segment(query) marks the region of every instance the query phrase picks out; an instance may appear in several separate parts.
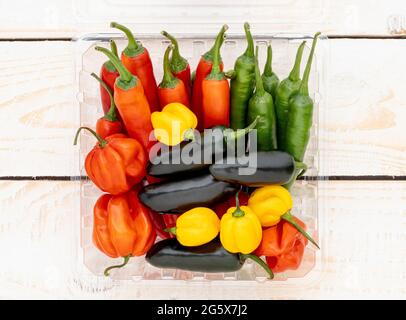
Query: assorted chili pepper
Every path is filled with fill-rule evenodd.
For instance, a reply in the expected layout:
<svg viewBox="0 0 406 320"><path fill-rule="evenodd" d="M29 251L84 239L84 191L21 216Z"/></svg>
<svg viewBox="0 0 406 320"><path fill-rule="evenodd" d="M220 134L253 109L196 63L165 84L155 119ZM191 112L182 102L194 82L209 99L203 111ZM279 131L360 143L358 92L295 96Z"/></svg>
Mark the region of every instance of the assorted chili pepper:
<svg viewBox="0 0 406 320"><path fill-rule="evenodd" d="M100 71L100 77L91 73L100 84L101 102L105 115L96 122L96 131L86 127L79 127L74 142L76 146L81 130L88 130L98 141L85 158L85 168L89 178L104 194L97 201L94 207L93 242L98 249L111 258L124 258L124 263L104 270L107 277L112 269L124 267L132 257L145 255L146 262L158 268L172 268L201 272L238 272L249 258L262 267L272 280L273 274L298 269L309 241L319 249L317 242L306 232L307 226L292 214L294 202L289 189L307 167L303 162L312 126L313 102L309 95L308 82L319 32L315 35L307 64L301 81L300 68L305 42L299 46L294 66L288 78L280 82L272 67L272 46L268 45L265 69L261 76L258 58L258 47L254 50L254 42L248 23L243 24L248 47L235 63L234 70L224 73L220 52L228 28L225 24L220 31L212 48L201 57L195 73L191 75L189 62L180 55L178 40L163 30L162 34L172 42L164 53L162 82L157 87L148 50L138 43L129 28L113 22L111 26L125 32L129 43L119 58L116 45L111 41L111 51L102 47L95 47L109 58ZM257 151L245 150L240 154L229 147L244 141L253 129L256 134L256 140L249 136L250 144L257 142ZM212 129L201 133L194 130ZM157 237L163 240L155 243Z"/></svg>

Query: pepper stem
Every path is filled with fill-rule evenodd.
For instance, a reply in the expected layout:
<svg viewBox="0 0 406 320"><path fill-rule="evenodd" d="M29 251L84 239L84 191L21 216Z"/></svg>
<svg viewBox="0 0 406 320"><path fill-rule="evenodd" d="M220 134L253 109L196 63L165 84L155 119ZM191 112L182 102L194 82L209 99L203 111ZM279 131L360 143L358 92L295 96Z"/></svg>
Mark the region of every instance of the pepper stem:
<svg viewBox="0 0 406 320"><path fill-rule="evenodd" d="M99 51L105 54L110 60L118 71L120 75L120 80L125 81L123 82L129 83L134 78L132 74L128 71L119 59L109 50L103 47L101 47L97 46L96 48L95 46L95 50Z"/></svg>
<svg viewBox="0 0 406 320"><path fill-rule="evenodd" d="M164 73L162 83L159 85L165 88L168 87L172 87L172 82L174 82L177 78L174 77L170 68L169 59L169 55L174 46L170 45L169 45L165 52L164 57L163 65Z"/></svg>
<svg viewBox="0 0 406 320"><path fill-rule="evenodd" d="M297 179L301 177L305 174L308 169L308 167L305 163L301 162L299 162L295 161L295 166L296 170L300 170L300 172L296 178Z"/></svg>
<svg viewBox="0 0 406 320"><path fill-rule="evenodd" d="M107 120L111 122L113 122L117 120L116 108L112 91L111 90L103 80L94 73L91 73L91 76L97 80L108 93L111 101L110 108L109 110L104 117Z"/></svg>
<svg viewBox="0 0 406 320"><path fill-rule="evenodd" d="M225 35L225 33L228 29L228 25L223 25L223 26L216 40L213 48L214 48L213 62L212 69L210 75L210 76L214 76L219 74L221 73L220 64L221 60L220 55L220 49L223 43Z"/></svg>
<svg viewBox="0 0 406 320"><path fill-rule="evenodd" d="M272 62L273 57L272 46L270 43L267 48L267 58L266 63L264 69L264 75L267 76L271 76L273 75Z"/></svg>
<svg viewBox="0 0 406 320"><path fill-rule="evenodd" d="M111 39L110 42L110 47L113 54L118 58L119 58L118 54L118 50L117 45L115 41Z"/></svg>
<svg viewBox="0 0 406 320"><path fill-rule="evenodd" d="M188 64L187 60L180 55L179 46L177 39L166 31L162 31L161 34L171 41L173 47L171 59L171 67L173 72L177 73L186 69Z"/></svg>
<svg viewBox="0 0 406 320"><path fill-rule="evenodd" d="M176 236L177 232L176 233L177 229L178 228L174 227L172 228L167 228L163 230L166 232L172 234Z"/></svg>
<svg viewBox="0 0 406 320"><path fill-rule="evenodd" d="M250 259L262 267L268 274L269 275L269 279L274 279L274 274L267 264L259 257L253 254L240 254L240 256L243 260Z"/></svg>
<svg viewBox="0 0 406 320"><path fill-rule="evenodd" d="M215 43L213 44L212 48L203 55L203 58L207 61L211 61L212 63L213 59L214 53L217 40L218 41L220 41L222 46L224 39L224 33L223 31L224 25L216 37Z"/></svg>
<svg viewBox="0 0 406 320"><path fill-rule="evenodd" d="M124 26L116 22L111 22L110 26L113 28L115 28L124 32L128 40L128 44L126 50L130 51L128 52L133 52L139 50L140 48L131 30Z"/></svg>
<svg viewBox="0 0 406 320"><path fill-rule="evenodd" d="M240 191L239 190L236 194L236 210L232 213L233 217L241 217L245 216L245 212L240 208L239 195Z"/></svg>
<svg viewBox="0 0 406 320"><path fill-rule="evenodd" d="M233 130L229 130L233 132L230 132L226 131L225 133L225 137L226 141L233 140L237 140L250 132L254 129L255 129L259 121L260 117L261 116L257 116L256 118L250 125L243 129Z"/></svg>
<svg viewBox="0 0 406 320"><path fill-rule="evenodd" d="M244 28L246 37L248 44L247 48L244 54L245 55L249 57L254 57L254 43L252 35L250 30L250 26L248 22L245 22L244 24Z"/></svg>
<svg viewBox="0 0 406 320"><path fill-rule="evenodd" d="M281 218L289 223L294 227L307 239L319 249L321 248L319 246L312 237L295 221L293 216L290 211L286 213L281 217Z"/></svg>
<svg viewBox="0 0 406 320"><path fill-rule="evenodd" d="M131 257L131 255L127 255L129 256L124 257L124 262L122 264L114 266L109 267L105 269L104 274L105 277L109 277L110 273L111 270L116 269L122 268L127 265Z"/></svg>
<svg viewBox="0 0 406 320"><path fill-rule="evenodd" d="M77 131L77 132L74 139L74 145L77 145L79 135L81 131L82 130L86 130L92 133L94 137L98 140L99 144L100 147L103 148L106 146L107 142L107 141L103 139L93 130L87 127L80 127Z"/></svg>
<svg viewBox="0 0 406 320"><path fill-rule="evenodd" d="M299 81L300 79L300 75L301 63L304 49L306 42L307 41L303 41L299 47L296 55L294 67L293 67L289 76L289 79L293 81Z"/></svg>
<svg viewBox="0 0 406 320"><path fill-rule="evenodd" d="M266 92L265 91L263 84L263 81L260 73L259 64L258 58L259 48L260 47L256 46L255 53L255 70L256 88L256 94L262 95Z"/></svg>
<svg viewBox="0 0 406 320"><path fill-rule="evenodd" d="M316 46L318 38L319 37L321 33L319 32L315 34L313 41L311 50L306 67L304 73L303 78L299 92L300 93L307 96L309 95L308 87L308 83L312 64L313 59Z"/></svg>

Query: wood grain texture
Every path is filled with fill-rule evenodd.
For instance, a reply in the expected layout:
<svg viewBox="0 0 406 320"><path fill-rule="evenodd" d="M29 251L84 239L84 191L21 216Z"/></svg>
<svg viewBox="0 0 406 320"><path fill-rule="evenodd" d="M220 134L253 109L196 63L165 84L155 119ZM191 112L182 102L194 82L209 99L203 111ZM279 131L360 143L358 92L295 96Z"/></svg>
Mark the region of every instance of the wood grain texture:
<svg viewBox="0 0 406 320"><path fill-rule="evenodd" d="M406 175L406 137L404 133L404 125L406 118L406 92L403 87L406 82L406 72L400 72L403 66L406 70L406 40L330 40L331 59L329 69L328 103L322 114L320 130L320 175ZM75 176L79 174L78 163L75 155L76 149L72 144L72 139L79 122L79 112L75 97L74 52L74 44L67 42L18 42L1 42L0 48L0 118L2 125L0 129L0 176ZM26 52L30 52L28 59Z"/></svg>
<svg viewBox="0 0 406 320"><path fill-rule="evenodd" d="M406 182L321 182L320 187L325 225L326 261L319 281L296 290L279 284L251 287L245 283L226 286L221 283L153 282L114 281L93 276L85 271L78 261L76 252L79 241L78 216L79 185L74 182L0 182L0 247L2 254L2 264L0 270L0 298L97 298L116 299L120 298L135 299L149 298L162 299L184 298L203 299L278 299L292 298L323 299L362 298L406 299L406 259L405 242L406 212ZM301 286L294 281L292 285Z"/></svg>
<svg viewBox="0 0 406 320"><path fill-rule="evenodd" d="M406 14L406 6L404 0L390 0L386 1L366 0L355 1L349 0L336 1L330 0L258 0L254 1L242 0L212 0L203 2L183 0L172 1L168 4L161 0L141 1L71 0L61 1L39 0L34 3L28 0L4 3L0 11L0 38L34 38L43 37L48 38L71 37L80 33L107 31L110 20L117 20L133 24L138 33L157 33L164 27L173 32L183 32L187 28L188 32L195 33L216 32L219 24L228 23L231 27L230 32L237 32L244 21L251 21L258 32L269 32L270 28L276 32L305 32L322 31L329 34L350 35L389 35L387 21L391 15Z"/></svg>

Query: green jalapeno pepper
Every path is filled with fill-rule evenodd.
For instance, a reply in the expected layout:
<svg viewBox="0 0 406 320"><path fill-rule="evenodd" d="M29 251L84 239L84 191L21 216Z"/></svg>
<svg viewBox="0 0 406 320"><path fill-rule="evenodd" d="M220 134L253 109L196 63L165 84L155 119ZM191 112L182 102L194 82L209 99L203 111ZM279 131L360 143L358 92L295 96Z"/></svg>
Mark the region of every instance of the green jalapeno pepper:
<svg viewBox="0 0 406 320"><path fill-rule="evenodd" d="M276 92L276 90L279 84L279 79L277 75L273 72L272 65L272 56L273 56L271 43L270 45L269 43L267 50L267 58L263 74L262 73L262 78L263 84L265 91L266 91L271 94L274 102L275 102Z"/></svg>

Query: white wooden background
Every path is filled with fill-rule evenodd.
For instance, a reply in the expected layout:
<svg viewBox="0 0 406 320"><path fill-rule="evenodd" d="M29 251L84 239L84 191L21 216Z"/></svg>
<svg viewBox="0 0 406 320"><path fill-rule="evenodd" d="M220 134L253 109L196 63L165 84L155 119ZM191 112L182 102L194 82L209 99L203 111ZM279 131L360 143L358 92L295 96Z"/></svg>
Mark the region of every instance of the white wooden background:
<svg viewBox="0 0 406 320"><path fill-rule="evenodd" d="M19 0L12 2L0 0L0 197L0 298L218 298L406 298L406 40L390 34L387 19L393 15L406 15L406 3L402 0L377 1L372 0L350 1L295 0L247 1L205 1L206 5L184 0L172 1L175 8L161 7L167 2L156 0L135 5L135 10L123 10L118 6L109 12L104 4L116 1L37 1ZM330 91L329 113L321 129L325 137L321 145L329 166L322 169L321 175L344 176L353 180L321 182L326 207L324 214L327 220L328 249L327 266L319 283L299 290L281 290L267 286L250 293L213 284L201 287L188 283L160 286L97 279L79 272L74 249L78 235L73 223L78 215L79 186L77 182L33 180L33 177L48 176L52 179L77 175L77 168L73 160L72 137L77 126L78 112L75 101L74 72L75 45L70 38L83 33L108 30L108 21L122 17L121 21L139 21L140 32L156 32L165 27L182 33L187 24L189 32L199 32L203 23L209 19L213 24L205 26L205 33L215 31L226 20L234 33L243 20L250 20L257 30L269 31L265 22L273 19L284 30L313 32L319 29L331 37ZM270 8L258 12L257 7L265 4Z"/></svg>

